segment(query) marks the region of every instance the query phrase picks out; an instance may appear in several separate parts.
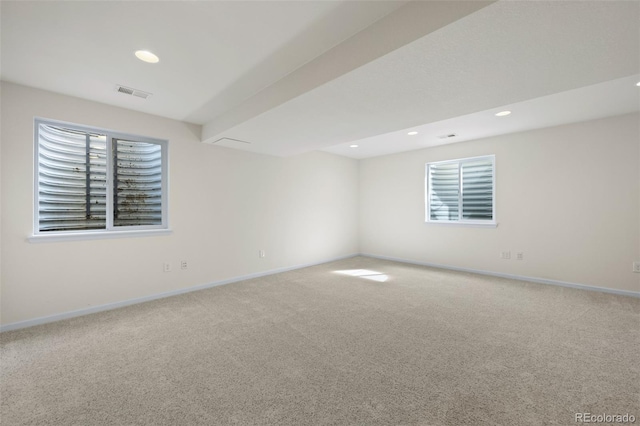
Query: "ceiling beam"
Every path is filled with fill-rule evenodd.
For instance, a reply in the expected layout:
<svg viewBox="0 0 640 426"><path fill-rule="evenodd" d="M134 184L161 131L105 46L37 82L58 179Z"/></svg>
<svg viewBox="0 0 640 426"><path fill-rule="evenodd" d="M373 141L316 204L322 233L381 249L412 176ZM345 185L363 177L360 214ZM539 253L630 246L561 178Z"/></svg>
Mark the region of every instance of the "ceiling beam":
<svg viewBox="0 0 640 426"><path fill-rule="evenodd" d="M244 122L314 89L349 72L483 8L495 2L495 0L481 1L412 1L378 21L259 92L236 107L225 112L204 125L202 129L202 141L211 143L222 137L224 132Z"/></svg>

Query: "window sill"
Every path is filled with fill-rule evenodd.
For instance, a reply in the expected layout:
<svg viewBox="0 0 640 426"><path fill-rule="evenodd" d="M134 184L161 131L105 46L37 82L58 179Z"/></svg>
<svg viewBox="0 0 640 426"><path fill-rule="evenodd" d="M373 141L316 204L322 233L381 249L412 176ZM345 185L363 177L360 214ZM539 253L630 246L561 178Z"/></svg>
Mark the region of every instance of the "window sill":
<svg viewBox="0 0 640 426"><path fill-rule="evenodd" d="M485 223L479 222L457 222L453 221L449 222L441 221L425 221L425 224L431 225L442 226L466 227L490 228L496 228L499 224L496 222Z"/></svg>
<svg viewBox="0 0 640 426"><path fill-rule="evenodd" d="M127 238L144 237L168 235L172 233L172 229L149 229L145 230L108 231L95 231L59 233L55 233L37 234L29 236L27 240L32 243L54 242L65 241L72 241L119 238Z"/></svg>

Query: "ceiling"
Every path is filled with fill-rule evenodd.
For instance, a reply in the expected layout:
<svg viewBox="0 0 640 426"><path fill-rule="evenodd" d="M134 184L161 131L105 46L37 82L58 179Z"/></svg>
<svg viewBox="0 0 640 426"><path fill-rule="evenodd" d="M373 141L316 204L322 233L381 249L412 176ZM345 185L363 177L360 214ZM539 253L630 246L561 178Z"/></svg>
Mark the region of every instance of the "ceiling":
<svg viewBox="0 0 640 426"><path fill-rule="evenodd" d="M640 74L592 85L486 110L442 120L324 148L323 151L357 159L361 159L471 140L576 122L635 112L640 111L640 89L634 85L640 81ZM511 111L511 115L498 117L494 114L503 111ZM418 132L409 136L408 132Z"/></svg>
<svg viewBox="0 0 640 426"><path fill-rule="evenodd" d="M355 158L365 158L437 145L626 113L640 110L640 89L634 84L640 80L640 2L397 1L70 2L1 1L1 79L12 82L202 125L203 142L284 157L318 149ZM137 49L149 49L161 57L158 64L144 64L132 54ZM115 92L117 83L153 94L145 100ZM500 119L493 114L506 108L514 112ZM442 141L438 136L453 133L457 136ZM411 129L420 132L414 136L406 136Z"/></svg>
<svg viewBox="0 0 640 426"><path fill-rule="evenodd" d="M193 123L204 124L219 114L233 107L403 5L406 2L298 1L56 1L3 1L1 5L1 76L4 80ZM116 83L154 94L146 101L124 96L114 91ZM135 58L134 50L148 49L161 57L158 64L146 64Z"/></svg>

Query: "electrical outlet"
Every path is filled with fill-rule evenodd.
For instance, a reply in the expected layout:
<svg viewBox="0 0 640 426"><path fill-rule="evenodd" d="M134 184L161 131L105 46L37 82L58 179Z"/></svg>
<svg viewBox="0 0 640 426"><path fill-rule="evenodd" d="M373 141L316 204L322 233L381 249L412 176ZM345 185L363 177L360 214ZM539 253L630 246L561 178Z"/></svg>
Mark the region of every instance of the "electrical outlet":
<svg viewBox="0 0 640 426"><path fill-rule="evenodd" d="M633 272L638 273L640 273L640 261L635 261L637 262L633 262Z"/></svg>
<svg viewBox="0 0 640 426"><path fill-rule="evenodd" d="M182 260L184 261L181 261L181 269L183 270L187 270L188 268L188 264L186 260Z"/></svg>
<svg viewBox="0 0 640 426"><path fill-rule="evenodd" d="M266 252L263 250L259 250L259 257L261 258L265 258L266 256Z"/></svg>
<svg viewBox="0 0 640 426"><path fill-rule="evenodd" d="M520 260L520 261L524 259L524 253L522 252L517 252L516 255L516 260Z"/></svg>
<svg viewBox="0 0 640 426"><path fill-rule="evenodd" d="M501 251L500 258L503 259L507 260L511 259L511 252L509 251L503 251L502 253Z"/></svg>
<svg viewBox="0 0 640 426"><path fill-rule="evenodd" d="M172 268L171 270L171 264L169 263L164 263L163 266L163 271L166 272L171 272Z"/></svg>

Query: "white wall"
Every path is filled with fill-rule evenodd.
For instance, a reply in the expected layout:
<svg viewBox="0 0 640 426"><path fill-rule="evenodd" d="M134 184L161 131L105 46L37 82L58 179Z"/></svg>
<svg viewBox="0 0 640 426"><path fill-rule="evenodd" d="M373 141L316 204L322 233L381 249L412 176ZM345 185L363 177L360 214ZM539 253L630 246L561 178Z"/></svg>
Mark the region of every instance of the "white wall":
<svg viewBox="0 0 640 426"><path fill-rule="evenodd" d="M273 269L317 262L357 253L358 161L324 153L316 152L285 159L227 149L199 142L200 126L193 125L3 82L1 106L1 236L1 278L2 325L180 289ZM36 116L94 126L169 140L170 164L169 218L173 233L168 236L82 241L31 243L27 241L33 226L33 120ZM162 273L162 262L172 262L173 272ZM179 267L180 260L187 260L190 268L183 272ZM260 259L257 252L265 249L268 257Z"/></svg>
<svg viewBox="0 0 640 426"><path fill-rule="evenodd" d="M360 251L364 253L448 266L561 281L628 291L640 291L640 274L632 272L632 262L640 260L640 118L637 113L604 119L437 147L365 160L360 162ZM498 228L474 228L424 223L424 183L426 162L486 155L496 154L497 212ZM499 260L499 252L511 250L512 260ZM515 251L524 251L524 261L515 260Z"/></svg>
<svg viewBox="0 0 640 426"><path fill-rule="evenodd" d="M359 252L472 269L557 280L630 291L640 291L640 274L631 273L631 262L640 258L640 116L634 114L409 152L360 161L317 152L285 159L227 149L198 142L201 127L3 82L0 114L0 247L1 321L3 325L186 288L273 269L317 262ZM170 225L174 232L170 236L83 241L28 243L33 221L33 118L39 116L170 140ZM497 228L466 228L424 224L424 166L426 162L495 153L497 172ZM497 255L503 250L524 251L525 261L501 260ZM162 262L172 262L174 270L162 273ZM178 269L181 259L190 262L188 271ZM267 251L266 259L257 258L259 248Z"/></svg>

